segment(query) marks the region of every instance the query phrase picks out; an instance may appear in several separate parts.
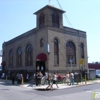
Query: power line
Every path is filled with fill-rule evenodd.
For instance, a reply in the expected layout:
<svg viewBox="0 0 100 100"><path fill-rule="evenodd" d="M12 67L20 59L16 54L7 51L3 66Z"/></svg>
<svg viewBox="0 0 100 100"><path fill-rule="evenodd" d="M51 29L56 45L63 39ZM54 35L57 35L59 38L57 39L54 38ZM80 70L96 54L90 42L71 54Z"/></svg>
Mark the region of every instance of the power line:
<svg viewBox="0 0 100 100"><path fill-rule="evenodd" d="M67 16L65 12L64 16L66 20L70 26L71 28L72 26L72 25ZM58 0L57 1L57 2L60 8L62 9L61 5Z"/></svg>

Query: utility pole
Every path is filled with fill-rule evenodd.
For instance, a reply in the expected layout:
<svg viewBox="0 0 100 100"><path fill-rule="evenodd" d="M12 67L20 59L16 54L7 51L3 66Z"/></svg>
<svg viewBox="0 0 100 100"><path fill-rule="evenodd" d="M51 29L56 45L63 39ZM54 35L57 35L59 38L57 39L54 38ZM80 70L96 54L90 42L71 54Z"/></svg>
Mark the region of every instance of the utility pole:
<svg viewBox="0 0 100 100"><path fill-rule="evenodd" d="M71 73L72 71L72 65L73 59L70 59L71 69Z"/></svg>

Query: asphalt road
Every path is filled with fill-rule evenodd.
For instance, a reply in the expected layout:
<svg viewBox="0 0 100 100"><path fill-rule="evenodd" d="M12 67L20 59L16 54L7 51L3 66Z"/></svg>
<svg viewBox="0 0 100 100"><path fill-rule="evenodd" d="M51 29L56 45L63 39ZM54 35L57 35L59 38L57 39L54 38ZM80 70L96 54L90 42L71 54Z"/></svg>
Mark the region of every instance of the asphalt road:
<svg viewBox="0 0 100 100"><path fill-rule="evenodd" d="M56 89L52 91L50 90L35 90L31 88L22 87L22 86L8 84L1 82L0 83L0 100L93 100L92 97L92 93L93 91L100 92L100 84L96 84L88 85L84 86L74 87L63 89ZM100 98L96 99L94 100L100 100Z"/></svg>

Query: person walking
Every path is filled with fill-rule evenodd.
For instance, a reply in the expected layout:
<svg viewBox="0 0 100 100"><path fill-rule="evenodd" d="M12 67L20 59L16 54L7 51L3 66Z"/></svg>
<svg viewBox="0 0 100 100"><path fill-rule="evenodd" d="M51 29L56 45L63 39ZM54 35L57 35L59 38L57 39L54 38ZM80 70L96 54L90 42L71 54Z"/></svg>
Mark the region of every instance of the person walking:
<svg viewBox="0 0 100 100"><path fill-rule="evenodd" d="M46 89L49 89L49 86L51 89L51 84L52 78L50 73L48 76L48 87L47 85Z"/></svg>
<svg viewBox="0 0 100 100"><path fill-rule="evenodd" d="M53 78L53 80L52 84L49 85L49 86L52 91L53 84L56 84L57 88L59 88L57 82L57 75L54 71ZM47 86L47 88L48 88L48 87Z"/></svg>

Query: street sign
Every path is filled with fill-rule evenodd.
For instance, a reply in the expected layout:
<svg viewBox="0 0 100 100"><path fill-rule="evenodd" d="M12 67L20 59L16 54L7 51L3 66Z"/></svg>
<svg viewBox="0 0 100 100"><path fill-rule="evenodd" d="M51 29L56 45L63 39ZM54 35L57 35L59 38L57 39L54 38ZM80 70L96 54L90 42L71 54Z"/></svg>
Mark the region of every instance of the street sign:
<svg viewBox="0 0 100 100"><path fill-rule="evenodd" d="M74 62L73 61L73 59L70 59L70 63Z"/></svg>
<svg viewBox="0 0 100 100"><path fill-rule="evenodd" d="M80 59L79 62L80 65L84 65L85 61L84 59Z"/></svg>

